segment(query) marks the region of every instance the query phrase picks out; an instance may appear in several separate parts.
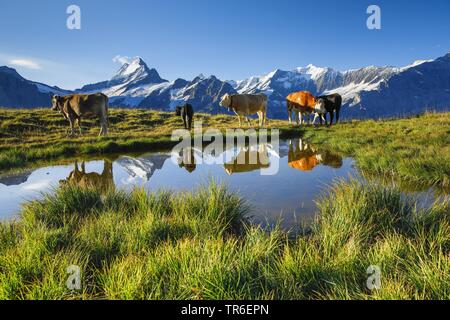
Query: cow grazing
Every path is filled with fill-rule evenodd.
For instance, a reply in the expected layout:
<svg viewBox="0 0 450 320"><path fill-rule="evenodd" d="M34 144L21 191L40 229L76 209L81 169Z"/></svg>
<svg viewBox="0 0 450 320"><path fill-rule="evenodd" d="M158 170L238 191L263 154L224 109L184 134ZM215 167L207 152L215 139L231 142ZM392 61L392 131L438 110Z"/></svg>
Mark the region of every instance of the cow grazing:
<svg viewBox="0 0 450 320"><path fill-rule="evenodd" d="M251 125L249 118L250 115L257 114L259 119L259 126L261 127L265 125L267 112L268 98L266 95L262 94L251 95L249 94L237 94L231 95L226 93L222 98L220 104L223 107L227 108L232 111L238 116L239 122L239 127L242 124L241 117L245 118L249 126Z"/></svg>
<svg viewBox="0 0 450 320"><path fill-rule="evenodd" d="M191 130L192 126L192 122L194 117L194 110L191 104L184 104L186 105L176 107L176 114L177 116L181 116L184 126L185 129L190 130Z"/></svg>
<svg viewBox="0 0 450 320"><path fill-rule="evenodd" d="M81 119L90 116L99 116L101 128L100 135L107 135L108 131L108 97L100 92L96 94L76 94L65 96L53 96L52 101L52 111L59 111L69 121L71 129L71 135L74 136L74 127L76 121L81 135Z"/></svg>
<svg viewBox="0 0 450 320"><path fill-rule="evenodd" d="M326 112L330 114L330 127L333 123L334 117L334 112L336 112L336 125L339 121L340 116L340 112L342 105L342 99L341 95L337 94L330 94L332 95L328 95L317 97L317 102L316 107L320 108L324 108L326 110L325 117L325 124L327 124L328 125L326 116ZM321 124L322 122L322 117L320 120Z"/></svg>
<svg viewBox="0 0 450 320"><path fill-rule="evenodd" d="M299 92L291 93L286 99L289 122L292 123L292 112L296 112L295 113L297 125L302 124L307 122L303 120L303 114L310 115L315 112L315 117L312 123L314 123L319 115L322 119L325 112L323 104L317 104L316 99L310 92L304 91Z"/></svg>

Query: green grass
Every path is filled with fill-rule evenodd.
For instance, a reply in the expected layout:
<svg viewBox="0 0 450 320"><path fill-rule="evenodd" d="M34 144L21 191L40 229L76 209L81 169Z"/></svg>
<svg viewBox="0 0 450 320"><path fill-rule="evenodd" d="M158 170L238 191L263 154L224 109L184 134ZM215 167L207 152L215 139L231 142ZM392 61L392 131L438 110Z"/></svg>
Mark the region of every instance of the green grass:
<svg viewBox="0 0 450 320"><path fill-rule="evenodd" d="M417 210L412 200L404 197L398 189L385 187L376 183L361 184L356 181L337 183L318 202L318 218L309 229L293 237L278 228L263 230L248 223L247 218L250 209L244 200L213 182L193 193L179 193L163 192L148 194L139 189L129 193L111 191L106 194L94 189L62 188L41 200L28 203L23 207L20 221L0 224L0 299L450 299L450 204L448 200L442 200L426 210ZM70 292L65 285L67 279L66 268L71 265L78 265L82 271L82 291ZM367 268L371 265L378 265L382 271L382 288L372 292L366 288Z"/></svg>
<svg viewBox="0 0 450 320"><path fill-rule="evenodd" d="M289 125L286 121L270 120L268 128L280 128L281 136L285 138L302 136L317 146L326 147L343 155L354 157L358 166L364 173L384 177L394 177L398 183L416 185L425 187L436 186L445 190L450 190L450 113L427 113L420 116L404 119L380 121L354 121L329 128L304 127L300 129ZM22 110L0 109L0 172L38 165L45 161L101 154L108 155L127 152L141 152L173 147L175 143L171 139L172 130L181 128L180 119L170 113L147 110L112 109L110 113L110 136L98 138L99 127L97 121L87 120L83 123L83 135L70 138L67 133L68 125L61 115L44 109L32 110ZM202 121L206 129L215 128L222 130L238 127L236 118L223 115L196 114L196 121Z"/></svg>
<svg viewBox="0 0 450 320"><path fill-rule="evenodd" d="M22 210L18 221L0 223L0 299L450 299L450 205L448 197L440 200L427 210L419 210L411 199L405 198L395 184L382 182L393 177L399 186L413 184L450 189L450 113L428 113L414 118L380 121L355 121L328 128L296 128L283 121L270 121L269 128L279 128L283 137L302 136L314 144L354 158L362 173L377 177L364 184L356 181L338 182L318 201L317 220L308 228L295 235L279 228L264 230L248 223L249 205L235 194L213 182L193 193L160 192L151 194L139 189L130 193L68 187L59 189L40 200L27 203ZM37 165L53 159L61 161L74 157L101 154L111 157L116 153L146 151L173 146L170 136L173 130L180 128L180 120L172 114L154 111L111 109L111 134L107 137L97 137L99 128L95 121L87 120L83 125L84 134L70 139L67 134L67 123L59 114L44 110L14 110L0 109L0 172ZM237 127L235 117L198 114L195 120L202 120L206 128L228 129ZM66 288L67 266L79 265L83 275L81 292L71 292ZM382 273L382 288L372 292L366 288L367 268L372 265L380 266Z"/></svg>
<svg viewBox="0 0 450 320"><path fill-rule="evenodd" d="M378 121L369 120L365 121L356 121L339 125L333 129L321 128L306 131L304 137L312 143L331 148L345 155L355 158L359 169L373 175L395 177L398 183L407 183L426 186L436 186L448 191L450 190L450 113L427 113L419 116L405 119Z"/></svg>

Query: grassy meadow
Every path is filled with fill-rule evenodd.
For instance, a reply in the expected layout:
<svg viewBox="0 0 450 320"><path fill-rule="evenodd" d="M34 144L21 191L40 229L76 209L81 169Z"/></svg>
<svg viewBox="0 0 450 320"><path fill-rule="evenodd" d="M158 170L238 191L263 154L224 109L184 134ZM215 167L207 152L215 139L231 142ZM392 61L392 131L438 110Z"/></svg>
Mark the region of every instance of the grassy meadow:
<svg viewBox="0 0 450 320"><path fill-rule="evenodd" d="M396 183L385 184L375 179L363 183L356 180L338 181L317 201L317 219L294 234L276 227L266 231L248 222L251 207L239 195L212 181L195 192L174 193L167 191L148 194L139 188L130 193L114 190L83 189L79 187L63 187L39 200L28 202L22 207L19 220L0 223L0 299L450 299L450 200L443 197L428 209L422 209L397 186L404 182L448 190L450 186L450 113L428 113L417 117L382 121L353 121L329 128L312 126L296 128L285 121L270 121L268 128L279 128L283 137L302 136L312 143L353 158L364 173L384 178L395 178ZM0 109L0 172L38 165L42 162L68 157L150 150L173 145L170 138L173 129L181 128L180 119L172 114L154 111L113 109L110 116L110 136L98 138L99 126L90 119L83 124L83 135L68 137L68 125L61 115L47 110L14 110ZM206 127L224 129L238 127L236 118L223 115L214 116L198 114L196 120L201 119ZM81 267L82 287L81 291L71 291L66 288L67 268L72 265ZM373 264L381 269L381 289L369 290L367 286L367 268Z"/></svg>
<svg viewBox="0 0 450 320"><path fill-rule="evenodd" d="M63 188L39 201L30 202L23 209L20 221L0 224L0 299L281 299L450 299L450 201L442 201L426 210L418 210L412 200L404 198L397 188L351 181L336 182L329 195L319 200L319 215L313 225L293 238L278 228L267 231L247 223L248 205L235 194L228 192L226 187L211 183L194 193L174 194L167 191L148 195L142 190L136 190L130 194L117 191L107 192L75 188ZM66 288L67 268L72 264L81 268L82 286L81 291L71 291ZM367 267L377 265L381 271L381 288L372 291L367 288Z"/></svg>

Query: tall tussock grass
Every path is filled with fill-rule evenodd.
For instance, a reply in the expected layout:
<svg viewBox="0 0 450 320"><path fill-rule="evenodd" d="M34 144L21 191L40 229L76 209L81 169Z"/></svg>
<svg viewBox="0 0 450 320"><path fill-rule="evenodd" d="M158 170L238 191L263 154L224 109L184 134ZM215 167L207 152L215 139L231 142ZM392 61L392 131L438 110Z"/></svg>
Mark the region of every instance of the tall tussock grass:
<svg viewBox="0 0 450 320"><path fill-rule="evenodd" d="M450 205L448 200L441 200L428 209L418 209L412 200L403 196L398 189L375 183L363 184L355 180L338 182L319 199L317 217L309 232L304 232L293 238L286 232L277 227L267 231L248 222L251 211L247 203L223 186L212 182L193 192L174 193L166 191L149 194L139 188L130 193L112 190L102 192L98 190L67 187L58 190L40 200L25 204L19 221L0 224L0 299L450 299ZM82 289L75 292L66 288L67 268L73 265L80 267L82 278ZM381 288L371 291L367 286L367 268L373 265L381 269Z"/></svg>

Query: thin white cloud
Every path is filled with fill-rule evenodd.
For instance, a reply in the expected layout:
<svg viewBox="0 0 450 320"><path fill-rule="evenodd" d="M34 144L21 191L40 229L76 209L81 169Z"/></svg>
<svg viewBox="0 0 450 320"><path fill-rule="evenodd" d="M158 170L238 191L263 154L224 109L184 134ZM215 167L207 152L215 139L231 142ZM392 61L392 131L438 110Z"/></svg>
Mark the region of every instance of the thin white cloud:
<svg viewBox="0 0 450 320"><path fill-rule="evenodd" d="M126 63L129 63L131 59L130 58L126 56L116 55L113 59L112 58L113 62L122 64L122 65Z"/></svg>
<svg viewBox="0 0 450 320"><path fill-rule="evenodd" d="M10 60L9 61L9 65L10 64L17 67L22 67L35 70L38 70L42 69L41 65L38 63L34 61L27 59L12 59Z"/></svg>

